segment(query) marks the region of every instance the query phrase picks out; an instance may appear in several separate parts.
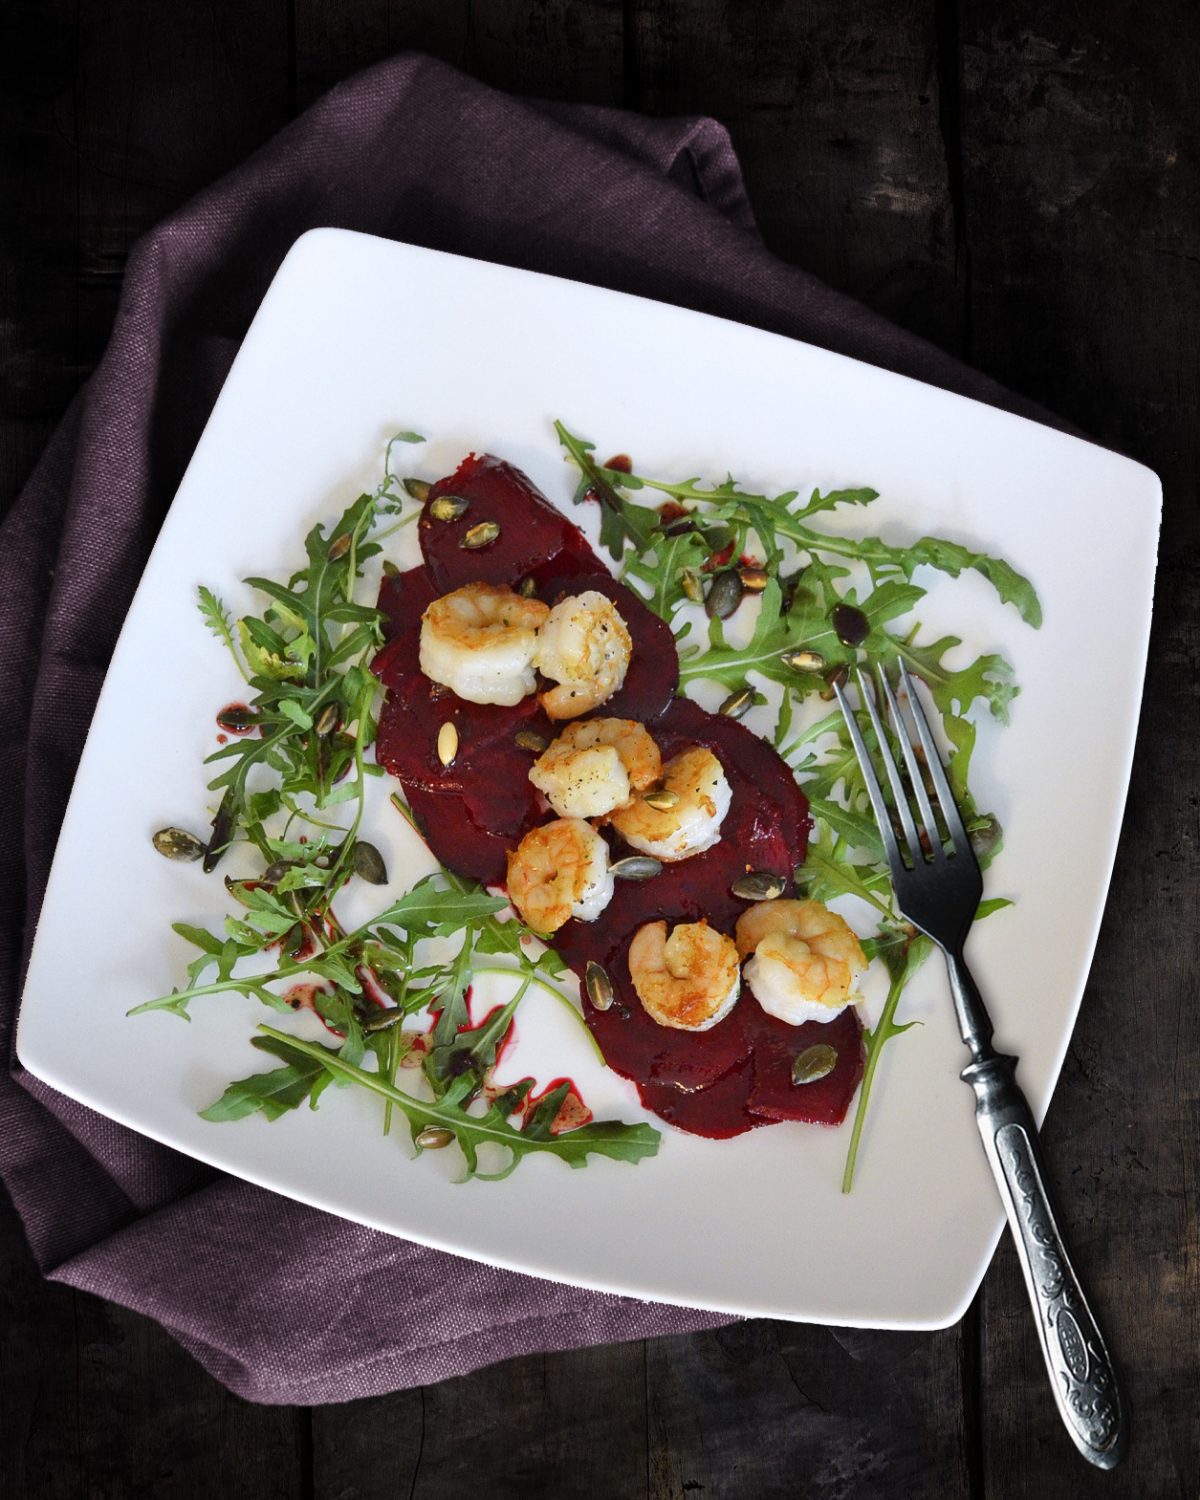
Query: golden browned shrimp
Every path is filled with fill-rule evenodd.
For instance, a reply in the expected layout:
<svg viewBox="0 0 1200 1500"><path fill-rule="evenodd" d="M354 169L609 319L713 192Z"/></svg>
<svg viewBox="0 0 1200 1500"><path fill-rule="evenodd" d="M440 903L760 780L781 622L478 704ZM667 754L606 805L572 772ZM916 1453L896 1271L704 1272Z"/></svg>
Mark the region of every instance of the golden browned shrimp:
<svg viewBox="0 0 1200 1500"><path fill-rule="evenodd" d="M830 1021L850 1003L852 985L868 964L858 938L843 918L816 900L779 900L757 903L742 914L735 925L737 946L740 956L752 955L745 971L746 982L765 1012L796 1026L808 1020Z"/></svg>
<svg viewBox="0 0 1200 1500"><path fill-rule="evenodd" d="M646 923L635 935L629 950L629 969L633 984L644 1009L657 1024L677 1029L701 1031L716 1025L732 1008L739 996L740 978L738 957L735 943L703 921L677 925L668 935L666 921Z"/></svg>
<svg viewBox="0 0 1200 1500"><path fill-rule="evenodd" d="M672 758L663 769L662 790L676 799L669 807L656 808L641 797L612 814L611 823L631 847L664 861L674 862L704 851L719 842L721 825L731 805L732 791L717 756L704 747L693 747Z"/></svg>
<svg viewBox="0 0 1200 1500"><path fill-rule="evenodd" d="M630 719L600 718L568 724L528 772L530 781L545 794L555 812L564 817L598 818L629 802L632 791L653 787L662 774L661 756L654 741L644 726Z"/></svg>
<svg viewBox="0 0 1200 1500"><path fill-rule="evenodd" d="M596 920L613 895L614 881L608 869L608 849L603 839L582 819L559 819L533 829L521 841L516 851L507 855L507 887L509 897L523 921L540 933L556 931L572 917L585 921Z"/></svg>
<svg viewBox="0 0 1200 1500"><path fill-rule="evenodd" d="M548 607L538 600L523 598L510 588L480 582L466 585L434 601L423 613L420 638L420 668L430 679L451 689L458 697L476 703L513 706L535 689L534 658L538 642L538 631L550 613Z"/></svg>
<svg viewBox="0 0 1200 1500"><path fill-rule="evenodd" d="M540 695L541 706L552 720L571 719L602 705L622 686L632 656L632 641L625 622L611 600L597 591L590 590L560 600L550 611L540 635L535 664L539 671L559 685Z"/></svg>

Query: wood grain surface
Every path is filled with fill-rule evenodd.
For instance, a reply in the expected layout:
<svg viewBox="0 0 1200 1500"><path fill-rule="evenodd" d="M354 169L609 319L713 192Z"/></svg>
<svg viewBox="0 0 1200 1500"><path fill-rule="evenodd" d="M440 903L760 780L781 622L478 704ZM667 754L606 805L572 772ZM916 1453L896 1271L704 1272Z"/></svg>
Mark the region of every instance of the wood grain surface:
<svg viewBox="0 0 1200 1500"><path fill-rule="evenodd" d="M503 89L666 113L712 113L731 129L763 234L772 248L1151 466L1164 477L1166 504L1147 697L1119 859L1091 980L1045 1133L1071 1233L1130 1387L1135 1437L1124 1467L1095 1475L1074 1455L1049 1402L1015 1256L1005 1243L964 1322L936 1335L865 1334L758 1321L707 1334L516 1360L459 1381L341 1407L262 1409L232 1398L150 1321L39 1279L11 1208L0 1211L0 1495L7 1497L302 1497L306 1500L440 1499L468 1494L663 1500L692 1497L1002 1500L1018 1497L1195 1497L1200 1489L1200 1027L1197 1022L1200 644L1200 413L1200 11L1188 0L1094 0L1090 6L969 0L615 0L211 0L204 6L153 0L10 0L0 11L0 502L9 503L107 339L129 247L144 229L242 158L337 79L402 48L422 48Z"/></svg>

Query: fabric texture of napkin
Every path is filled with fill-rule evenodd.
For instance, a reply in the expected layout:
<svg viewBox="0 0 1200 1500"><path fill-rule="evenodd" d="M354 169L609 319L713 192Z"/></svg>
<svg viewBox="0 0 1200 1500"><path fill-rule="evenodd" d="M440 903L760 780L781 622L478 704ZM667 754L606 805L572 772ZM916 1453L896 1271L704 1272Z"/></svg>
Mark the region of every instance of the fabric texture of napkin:
<svg viewBox="0 0 1200 1500"><path fill-rule="evenodd" d="M73 775L118 632L157 531L239 344L286 250L308 228L339 226L646 295L787 334L1046 421L1044 415L950 358L770 255L757 237L737 161L725 131L711 119L654 120L603 109L530 103L503 96L429 59L407 54L338 86L252 158L148 234L132 252L111 343L3 526L0 548L0 676L3 682L0 872L0 1028L10 1067L0 1075L0 1172L46 1275L155 1317L217 1378L250 1400L281 1403L333 1402L439 1380L517 1354L689 1331L727 1322L717 1315L574 1289L487 1267L359 1227L212 1171L62 1097L20 1068L12 1047L22 977ZM329 1265L355 1269L330 1295Z"/></svg>

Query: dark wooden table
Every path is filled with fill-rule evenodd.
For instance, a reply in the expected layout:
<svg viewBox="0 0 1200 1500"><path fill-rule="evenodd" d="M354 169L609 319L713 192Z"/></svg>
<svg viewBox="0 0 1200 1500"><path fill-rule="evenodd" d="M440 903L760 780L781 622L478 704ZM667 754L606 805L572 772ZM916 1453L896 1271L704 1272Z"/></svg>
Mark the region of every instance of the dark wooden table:
<svg viewBox="0 0 1200 1500"><path fill-rule="evenodd" d="M39 1279L11 1208L0 1219L0 1496L442 1498L484 1491L499 1496L929 1497L1196 1496L1200 1481L1200 1100L1197 998L1200 541L1197 507L1200 357L1200 11L1188 0L1095 0L1087 6L968 0L737 0L578 0L212 0L205 6L156 0L8 0L0 13L0 243L3 352L0 491L8 502L107 339L129 247L144 229L250 151L337 79L400 48L423 48L504 89L665 113L710 112L731 128L765 238L774 249L1154 467L1165 480L1166 508L1147 701L1121 850L1091 981L1045 1133L1076 1245L1129 1379L1136 1435L1124 1469L1096 1476L1076 1458L1049 1403L1014 1253L1005 1244L964 1322L938 1335L856 1335L762 1321L704 1335L516 1361L465 1380L341 1407L269 1410L233 1399L151 1322Z"/></svg>

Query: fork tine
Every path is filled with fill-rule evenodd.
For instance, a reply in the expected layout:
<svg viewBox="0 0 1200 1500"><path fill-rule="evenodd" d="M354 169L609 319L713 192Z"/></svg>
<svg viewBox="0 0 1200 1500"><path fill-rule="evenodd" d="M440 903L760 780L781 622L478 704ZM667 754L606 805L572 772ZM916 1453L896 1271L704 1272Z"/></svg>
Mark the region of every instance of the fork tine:
<svg viewBox="0 0 1200 1500"><path fill-rule="evenodd" d="M899 818L907 840L910 858L914 866L922 862L924 856L918 833L898 766L889 746L884 728L872 694L867 685L867 679L861 668L855 668L860 694L875 732L880 754L890 782Z"/></svg>
<svg viewBox="0 0 1200 1500"><path fill-rule="evenodd" d="M832 686L845 720L854 750L861 770L893 878L905 869L883 792L858 724L840 683L835 676Z"/></svg>
<svg viewBox="0 0 1200 1500"><path fill-rule="evenodd" d="M902 750L912 787L918 803L930 852L934 859L945 857L936 818L926 790L920 765L908 726L901 714L900 708L884 667L880 666L878 672L882 692L887 704L894 729Z"/></svg>
<svg viewBox="0 0 1200 1500"><path fill-rule="evenodd" d="M926 759L940 806L957 855L974 857L958 808L950 788L939 752L927 719L906 666L900 662L900 679L908 698L914 722L924 750Z"/></svg>

